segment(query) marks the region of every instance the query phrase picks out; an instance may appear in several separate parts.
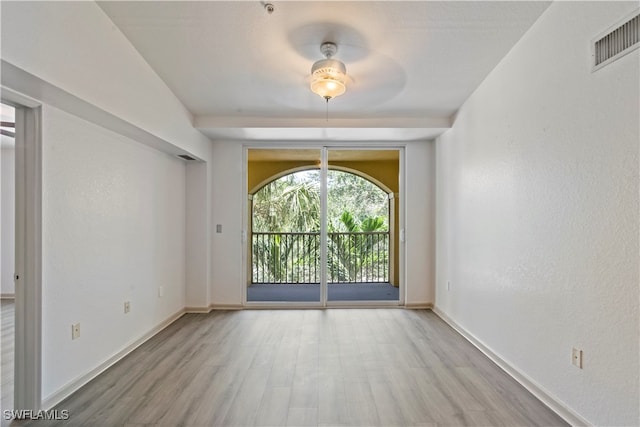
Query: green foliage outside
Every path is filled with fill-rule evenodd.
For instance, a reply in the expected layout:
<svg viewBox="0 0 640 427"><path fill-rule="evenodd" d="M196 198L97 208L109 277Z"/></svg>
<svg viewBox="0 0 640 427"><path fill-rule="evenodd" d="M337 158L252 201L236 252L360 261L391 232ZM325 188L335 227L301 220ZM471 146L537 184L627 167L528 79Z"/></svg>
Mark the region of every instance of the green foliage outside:
<svg viewBox="0 0 640 427"><path fill-rule="evenodd" d="M317 169L290 174L273 181L254 194L253 207L253 232L320 232L320 175ZM328 191L328 231L352 231L342 218L343 212L348 212L362 231L388 231L388 203L387 194L374 184L354 174L335 170L328 170ZM371 228L375 223L376 229Z"/></svg>
<svg viewBox="0 0 640 427"><path fill-rule="evenodd" d="M305 171L284 176L266 185L254 194L253 203L253 232L320 232L320 184L318 171Z"/></svg>
<svg viewBox="0 0 640 427"><path fill-rule="evenodd" d="M318 170L293 173L271 182L256 193L253 200L253 233L302 233L293 235L272 234L268 235L254 234L253 245L253 282L296 283L314 283L319 281L320 181ZM388 231L388 195L372 183L356 175L340 171L330 170L327 177L328 191L328 262L329 282L388 281L388 233L371 233Z"/></svg>

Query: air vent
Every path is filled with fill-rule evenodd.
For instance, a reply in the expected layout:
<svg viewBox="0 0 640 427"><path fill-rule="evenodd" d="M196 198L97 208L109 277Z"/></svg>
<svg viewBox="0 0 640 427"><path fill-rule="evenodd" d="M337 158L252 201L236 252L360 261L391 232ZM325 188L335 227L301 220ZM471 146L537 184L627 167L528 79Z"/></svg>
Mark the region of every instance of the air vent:
<svg viewBox="0 0 640 427"><path fill-rule="evenodd" d="M178 155L178 157L184 160L189 161L195 161L196 159L188 155L184 155L180 154L182 155Z"/></svg>
<svg viewBox="0 0 640 427"><path fill-rule="evenodd" d="M636 10L634 13L624 19L600 36L595 39L592 46L594 63L593 64L593 71L597 70L640 47L640 11Z"/></svg>

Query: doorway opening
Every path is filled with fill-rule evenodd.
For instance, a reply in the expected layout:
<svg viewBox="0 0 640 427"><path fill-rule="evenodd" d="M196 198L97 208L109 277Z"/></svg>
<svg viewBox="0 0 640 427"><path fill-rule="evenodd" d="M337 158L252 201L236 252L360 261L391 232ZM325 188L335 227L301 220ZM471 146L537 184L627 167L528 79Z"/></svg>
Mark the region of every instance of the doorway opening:
<svg viewBox="0 0 640 427"><path fill-rule="evenodd" d="M398 218L396 203L399 171L399 150L326 150L326 168L322 167L321 150L248 149L248 218L250 234L247 244L247 302L314 303L325 305L332 302L400 302L397 260L398 254L397 240Z"/></svg>
<svg viewBox="0 0 640 427"><path fill-rule="evenodd" d="M6 229L0 230L0 238L10 237L13 230L12 241L5 239L2 245L2 294L10 300L13 292L13 304L2 304L3 331L2 377L10 380L2 383L2 407L6 410L39 410L41 406L41 322L42 304L41 295L42 241L41 237L42 211L42 166L41 105L35 101L5 88L2 94L2 119L3 157L13 145L13 152L3 159L2 172L2 187L7 190L1 199L2 206L2 221ZM12 332L7 328L12 318L13 324ZM13 349L7 342L13 337ZM3 426L12 420L2 419ZM7 255L13 255L13 260L7 260ZM11 159L13 164L5 161Z"/></svg>

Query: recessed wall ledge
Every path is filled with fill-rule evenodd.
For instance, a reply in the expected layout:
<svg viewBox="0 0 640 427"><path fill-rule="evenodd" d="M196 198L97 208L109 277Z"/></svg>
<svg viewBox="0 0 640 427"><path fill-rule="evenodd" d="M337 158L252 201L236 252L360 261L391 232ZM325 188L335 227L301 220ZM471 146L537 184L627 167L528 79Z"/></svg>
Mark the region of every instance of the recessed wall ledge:
<svg viewBox="0 0 640 427"><path fill-rule="evenodd" d="M191 153L164 139L128 121L66 91L2 59L0 67L2 78L0 84L3 92L8 91L14 92L26 98L47 104L88 121L143 144L173 156L186 155L200 159L195 153ZM35 103L26 102L31 106L35 106Z"/></svg>

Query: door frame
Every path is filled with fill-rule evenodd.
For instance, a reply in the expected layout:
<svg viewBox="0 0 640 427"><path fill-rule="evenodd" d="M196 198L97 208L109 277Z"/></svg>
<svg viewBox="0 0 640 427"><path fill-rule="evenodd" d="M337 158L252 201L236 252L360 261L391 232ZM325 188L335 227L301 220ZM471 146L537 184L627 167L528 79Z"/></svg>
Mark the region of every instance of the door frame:
<svg viewBox="0 0 640 427"><path fill-rule="evenodd" d="M326 218L327 201L326 175L328 168L328 151L333 149L356 150L399 150L399 155L399 223L400 237L404 234L405 208L405 156L406 144L389 142L375 143L350 142L346 143L329 142L325 143L261 143L257 142L243 144L242 177L242 191L244 191L242 211L242 306L246 308L264 309L289 308L324 308L339 307L343 308L390 307L404 307L406 303L405 296L405 262L404 239L399 239L398 255L399 259L399 301L327 301L328 287L326 283L326 268L321 268L321 296L319 302L293 302L247 301L247 290L250 272L249 265L250 236L252 232L249 228L250 220L249 216L250 198L248 191L248 152L252 149L292 149L315 149L319 150L321 157L320 175L321 179L321 217ZM326 266L326 232L326 223L322 220L321 227L321 264ZM398 203L396 198L393 203Z"/></svg>
<svg viewBox="0 0 640 427"><path fill-rule="evenodd" d="M14 405L13 410L40 410L42 403L42 213L42 108L41 103L2 86L1 102L16 108L15 167L15 320L14 380Z"/></svg>

